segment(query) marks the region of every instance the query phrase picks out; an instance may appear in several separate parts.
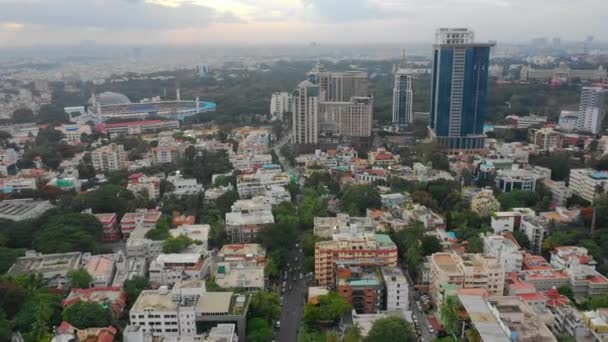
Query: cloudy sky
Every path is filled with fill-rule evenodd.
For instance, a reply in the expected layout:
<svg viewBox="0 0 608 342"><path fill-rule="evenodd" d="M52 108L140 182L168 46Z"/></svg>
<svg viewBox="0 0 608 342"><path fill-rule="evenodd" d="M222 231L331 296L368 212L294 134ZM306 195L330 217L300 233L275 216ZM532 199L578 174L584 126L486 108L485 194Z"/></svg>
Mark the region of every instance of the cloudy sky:
<svg viewBox="0 0 608 342"><path fill-rule="evenodd" d="M582 40L587 35L593 35L600 40L608 40L608 22L605 18L608 8L608 0L0 0L0 46L52 44L60 45L77 43L83 40L92 40L104 44L135 44L140 45L164 43L180 44L321 42L326 43L349 43L388 42L392 43L427 42L432 40L434 29L441 26L466 26L476 30L478 40L494 39L505 42L528 41L531 37L546 36L558 36L565 40Z"/></svg>

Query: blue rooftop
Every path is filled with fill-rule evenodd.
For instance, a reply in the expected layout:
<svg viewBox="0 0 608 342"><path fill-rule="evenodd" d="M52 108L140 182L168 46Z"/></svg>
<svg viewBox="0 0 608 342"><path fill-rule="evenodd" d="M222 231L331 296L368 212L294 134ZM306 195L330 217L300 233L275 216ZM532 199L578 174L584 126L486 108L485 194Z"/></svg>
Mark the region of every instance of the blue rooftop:
<svg viewBox="0 0 608 342"><path fill-rule="evenodd" d="M602 171L604 172L595 172L591 174L591 177L594 179L599 179L608 180L608 172Z"/></svg>

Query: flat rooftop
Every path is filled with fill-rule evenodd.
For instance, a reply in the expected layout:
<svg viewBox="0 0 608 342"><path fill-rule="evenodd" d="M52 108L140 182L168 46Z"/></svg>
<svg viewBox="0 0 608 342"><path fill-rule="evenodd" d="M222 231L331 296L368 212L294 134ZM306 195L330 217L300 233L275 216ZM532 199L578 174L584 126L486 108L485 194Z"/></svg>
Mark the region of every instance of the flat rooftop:
<svg viewBox="0 0 608 342"><path fill-rule="evenodd" d="M454 259L451 254L447 253L436 253L431 256L434 263L439 267L445 272L450 273L455 273L460 271L459 267Z"/></svg>
<svg viewBox="0 0 608 342"><path fill-rule="evenodd" d="M231 292L207 292L198 301L196 309L197 313L210 314L225 314L230 313L231 304L233 293Z"/></svg>
<svg viewBox="0 0 608 342"><path fill-rule="evenodd" d="M20 199L16 200L5 200L0 202L0 217L11 218L11 216L19 216L24 215L31 211L36 210L40 210L49 209L53 206L47 201L40 201L29 199Z"/></svg>
<svg viewBox="0 0 608 342"><path fill-rule="evenodd" d="M64 273L77 268L80 264L81 254L80 252L73 252L69 253L51 254L31 256L18 257L13 266L9 269L8 274L17 275L27 273L51 273L55 272L60 273Z"/></svg>
<svg viewBox="0 0 608 342"><path fill-rule="evenodd" d="M178 304L172 298L174 294L169 291L166 293L162 294L157 290L143 290L134 304L131 310L136 312L140 312L145 310L164 311L173 311L177 310Z"/></svg>
<svg viewBox="0 0 608 342"><path fill-rule="evenodd" d="M491 311L487 301L482 296L458 295L459 300L467 312L482 341L493 342L510 342L510 340L501 327L498 321Z"/></svg>
<svg viewBox="0 0 608 342"><path fill-rule="evenodd" d="M274 217L270 210L265 210L250 214L246 214L238 212L234 213L232 212L226 214L226 225L261 225L270 224L274 223Z"/></svg>

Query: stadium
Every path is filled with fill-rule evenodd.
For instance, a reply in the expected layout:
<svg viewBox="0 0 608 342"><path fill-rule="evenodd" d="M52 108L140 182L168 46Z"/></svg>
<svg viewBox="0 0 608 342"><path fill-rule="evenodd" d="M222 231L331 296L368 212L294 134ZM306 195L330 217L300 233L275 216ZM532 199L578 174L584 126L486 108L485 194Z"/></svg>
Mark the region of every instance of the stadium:
<svg viewBox="0 0 608 342"><path fill-rule="evenodd" d="M102 121L106 121L112 118L137 119L143 119L151 116L183 121L186 117L190 117L200 113L212 111L216 110L216 104L212 102L201 101L197 98L195 101L181 100L178 92L176 101L162 101L155 99L148 101L137 103L132 103L127 96L123 94L110 92L105 92L98 95L93 95L89 101L90 106L89 108L90 114L98 117Z"/></svg>

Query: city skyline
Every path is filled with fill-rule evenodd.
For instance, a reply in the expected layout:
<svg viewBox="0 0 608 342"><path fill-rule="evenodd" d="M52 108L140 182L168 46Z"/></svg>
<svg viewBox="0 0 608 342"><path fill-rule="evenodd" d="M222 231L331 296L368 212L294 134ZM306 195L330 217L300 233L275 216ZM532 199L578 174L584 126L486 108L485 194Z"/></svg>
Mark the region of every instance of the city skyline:
<svg viewBox="0 0 608 342"><path fill-rule="evenodd" d="M386 43L429 42L436 27L470 27L480 32L479 41L495 39L501 42L526 42L535 37L559 37L564 41L583 41L587 35L593 35L598 40L607 40L601 14L608 9L608 3L598 0L585 0L575 3L565 0L552 1L548 0L527 1L519 0L466 0L430 1L408 0L401 1L389 0L322 1L318 0L232 0L228 1L208 0L116 0L110 1L88 0L30 0L26 1L0 0L0 46L63 45L77 44L82 41L94 41L101 44L136 45L165 44L242 44L246 43L279 44L291 42L296 39L306 43L313 41L323 43ZM552 19L539 22L539 13L544 13Z"/></svg>

